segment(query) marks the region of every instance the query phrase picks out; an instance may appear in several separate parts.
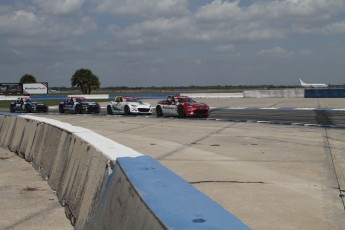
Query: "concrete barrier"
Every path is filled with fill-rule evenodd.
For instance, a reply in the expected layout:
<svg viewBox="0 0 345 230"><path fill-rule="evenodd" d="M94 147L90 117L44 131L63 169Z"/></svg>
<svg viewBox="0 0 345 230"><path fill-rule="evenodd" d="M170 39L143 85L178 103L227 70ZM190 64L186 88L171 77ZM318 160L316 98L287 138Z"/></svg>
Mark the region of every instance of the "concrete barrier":
<svg viewBox="0 0 345 230"><path fill-rule="evenodd" d="M4 122L1 128L1 133L0 131L1 137L0 142L0 146L4 146L8 147L10 142L12 139L13 133L15 129L16 117L14 116L6 116L3 121Z"/></svg>
<svg viewBox="0 0 345 230"><path fill-rule="evenodd" d="M244 97L242 92L240 93L182 93L179 95L184 96L188 96L192 98L242 98Z"/></svg>
<svg viewBox="0 0 345 230"><path fill-rule="evenodd" d="M232 229L249 229L241 221L182 179L163 166L157 161L89 130L46 118L24 115L17 116L9 113L0 113L0 147L7 148L31 162L34 167L56 192L58 199L65 208L65 213L76 229Z"/></svg>
<svg viewBox="0 0 345 230"><path fill-rule="evenodd" d="M107 94L92 94L84 95L86 94L83 94L79 95L68 95L68 97L85 97L87 99L91 99L89 100L96 99L109 99L109 95Z"/></svg>
<svg viewBox="0 0 345 230"><path fill-rule="evenodd" d="M17 100L18 97L28 97L26 96L19 95L11 96L5 96L1 95L0 97L0 101L8 101Z"/></svg>
<svg viewBox="0 0 345 230"><path fill-rule="evenodd" d="M243 92L244 98L304 98L304 89L284 89L282 90L261 90L245 91Z"/></svg>

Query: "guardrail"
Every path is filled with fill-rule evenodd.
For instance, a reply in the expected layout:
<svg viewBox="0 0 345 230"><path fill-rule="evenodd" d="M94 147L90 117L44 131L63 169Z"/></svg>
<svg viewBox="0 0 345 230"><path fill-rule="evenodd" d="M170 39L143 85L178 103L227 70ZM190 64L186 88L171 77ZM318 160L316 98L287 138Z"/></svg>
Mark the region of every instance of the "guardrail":
<svg viewBox="0 0 345 230"><path fill-rule="evenodd" d="M17 115L6 113L0 113L0 147L7 148L29 161L40 174L56 192L58 199L64 207L67 216L76 229L146 229L150 230L159 229L249 229L241 221L184 180L173 173L154 159L143 155L127 147L121 145L90 130L46 118L24 115Z"/></svg>

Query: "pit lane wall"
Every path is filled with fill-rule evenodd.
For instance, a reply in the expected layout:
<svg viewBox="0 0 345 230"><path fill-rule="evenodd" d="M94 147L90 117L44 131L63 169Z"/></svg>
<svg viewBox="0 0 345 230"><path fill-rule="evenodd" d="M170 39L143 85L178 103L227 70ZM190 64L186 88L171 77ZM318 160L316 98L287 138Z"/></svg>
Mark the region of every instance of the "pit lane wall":
<svg viewBox="0 0 345 230"><path fill-rule="evenodd" d="M34 167L56 192L58 199L65 208L65 213L76 229L145 229L149 230L162 229L250 229L238 219L188 183L163 166L153 158L143 155L89 130L51 119L25 115L15 115L7 113L0 113L0 147L7 148L32 163Z"/></svg>

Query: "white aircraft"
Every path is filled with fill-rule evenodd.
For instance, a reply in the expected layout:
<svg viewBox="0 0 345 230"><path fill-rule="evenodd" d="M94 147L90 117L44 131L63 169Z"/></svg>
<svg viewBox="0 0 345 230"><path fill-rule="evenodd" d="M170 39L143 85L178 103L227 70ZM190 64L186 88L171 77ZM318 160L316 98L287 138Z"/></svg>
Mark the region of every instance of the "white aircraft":
<svg viewBox="0 0 345 230"><path fill-rule="evenodd" d="M324 88L328 87L328 85L323 83L305 83L300 79L299 78L300 84L302 87L317 88Z"/></svg>

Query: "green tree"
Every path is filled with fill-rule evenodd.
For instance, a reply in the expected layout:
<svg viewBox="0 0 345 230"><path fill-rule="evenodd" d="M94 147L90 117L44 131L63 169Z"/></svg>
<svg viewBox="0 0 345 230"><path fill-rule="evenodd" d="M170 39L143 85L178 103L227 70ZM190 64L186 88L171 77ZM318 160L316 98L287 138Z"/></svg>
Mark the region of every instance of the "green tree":
<svg viewBox="0 0 345 230"><path fill-rule="evenodd" d="M71 81L72 87L76 86L80 88L83 95L84 94L90 94L92 90L95 90L99 88L100 87L100 83L98 77L92 73L92 71L88 69L78 69L73 75L71 79Z"/></svg>
<svg viewBox="0 0 345 230"><path fill-rule="evenodd" d="M100 88L100 83L98 77L96 75L92 75L90 78L88 84L89 82L88 86L89 94L90 94L92 90L95 90Z"/></svg>
<svg viewBox="0 0 345 230"><path fill-rule="evenodd" d="M26 74L21 77L19 82L22 83L37 83L36 79L33 75L27 74Z"/></svg>

